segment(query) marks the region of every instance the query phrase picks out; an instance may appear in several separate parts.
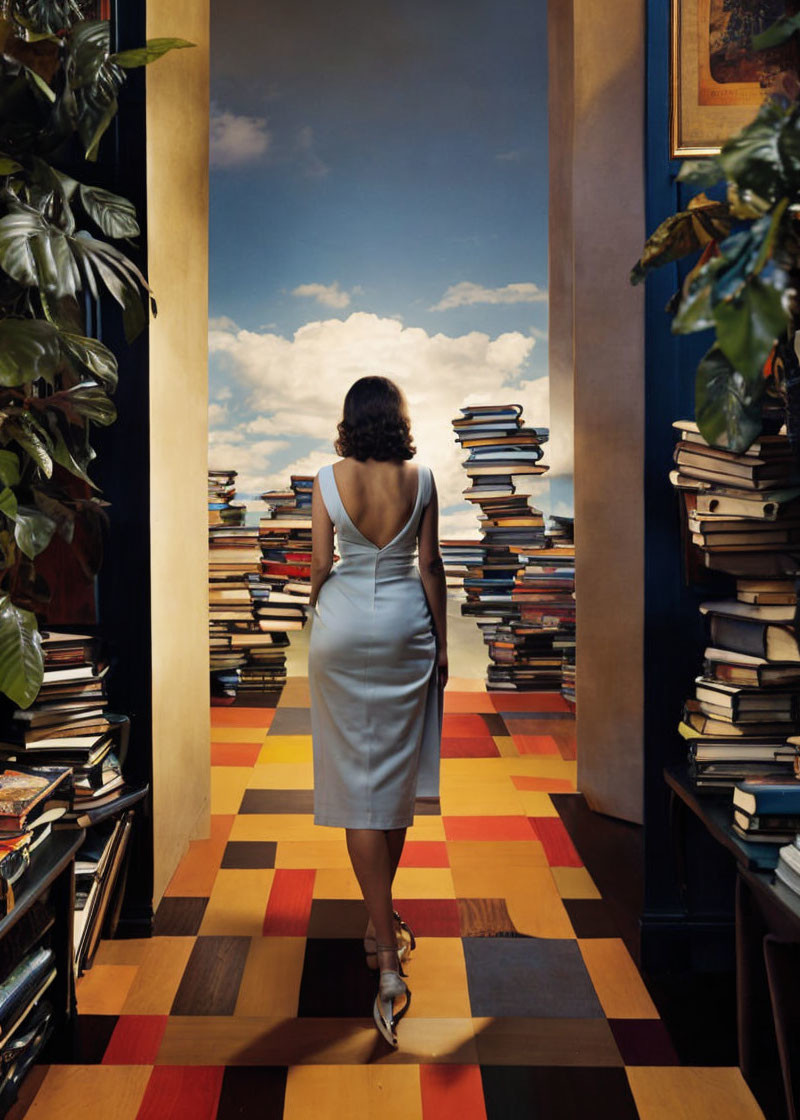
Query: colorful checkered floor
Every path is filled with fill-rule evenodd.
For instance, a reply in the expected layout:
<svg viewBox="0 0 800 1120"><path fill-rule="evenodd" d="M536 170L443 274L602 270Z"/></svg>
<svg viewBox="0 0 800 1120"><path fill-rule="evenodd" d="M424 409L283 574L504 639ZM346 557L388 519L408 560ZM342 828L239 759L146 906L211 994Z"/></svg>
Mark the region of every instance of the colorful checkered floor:
<svg viewBox="0 0 800 1120"><path fill-rule="evenodd" d="M154 939L105 942L78 988L83 1065L53 1065L32 1070L12 1119L229 1120L248 1116L265 1120L569 1120L581 1117L705 1120L712 1116L746 1120L762 1116L737 1068L681 1068L643 983L560 818L552 795L575 792L573 719L560 695L486 693L478 682L453 680L445 697L441 803L421 803L395 883L395 904L416 931L419 945L408 970L414 1000L400 1027L397 1053L380 1040L370 1019L376 977L365 968L360 941L366 919L341 832L313 826L312 769L307 681L294 677L275 707L212 710L212 838L192 843L157 910Z"/></svg>

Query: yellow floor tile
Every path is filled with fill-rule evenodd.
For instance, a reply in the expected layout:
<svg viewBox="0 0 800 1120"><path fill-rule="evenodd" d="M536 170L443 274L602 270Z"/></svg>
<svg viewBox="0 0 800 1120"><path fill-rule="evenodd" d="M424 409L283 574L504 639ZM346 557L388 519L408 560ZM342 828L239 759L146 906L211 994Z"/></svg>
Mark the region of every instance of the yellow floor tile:
<svg viewBox="0 0 800 1120"><path fill-rule="evenodd" d="M362 897L360 889L352 869L349 867L323 868L318 869L315 878L313 897L317 899L333 900L340 899L354 900Z"/></svg>
<svg viewBox="0 0 800 1120"><path fill-rule="evenodd" d="M599 899L601 895L585 867L557 867L550 870L562 899Z"/></svg>
<svg viewBox="0 0 800 1120"><path fill-rule="evenodd" d="M449 868L423 868L399 867L393 885L393 894L396 899L443 899L456 897L451 874Z"/></svg>
<svg viewBox="0 0 800 1120"><path fill-rule="evenodd" d="M85 1120L92 1117L120 1120L135 1120L151 1073L151 1066L117 1065L52 1065L49 1069L26 1115L26 1120Z"/></svg>
<svg viewBox="0 0 800 1120"><path fill-rule="evenodd" d="M596 939L580 939L578 943L585 963L603 1010L608 1018L659 1018L658 1013L648 993L640 975L622 940L615 938L600 938Z"/></svg>
<svg viewBox="0 0 800 1120"><path fill-rule="evenodd" d="M120 1014L138 971L138 965L106 965L96 964L77 981L76 991L79 1013L107 1015Z"/></svg>
<svg viewBox="0 0 800 1120"><path fill-rule="evenodd" d="M522 871L532 868L547 868L548 864L543 845L537 840L529 841L447 841L447 848L451 869L483 871L490 873L500 873L505 870ZM485 897L499 897L495 894L487 893Z"/></svg>
<svg viewBox="0 0 800 1120"><path fill-rule="evenodd" d="M225 743L230 742L253 743L260 743L264 741L267 734L267 729L263 727L245 727L235 726L229 727L213 726L211 730L211 742Z"/></svg>
<svg viewBox="0 0 800 1120"><path fill-rule="evenodd" d="M541 868L529 868L521 875L510 876L503 874L504 895L509 915L517 930L529 936L555 939L574 938L574 931L549 869Z"/></svg>
<svg viewBox="0 0 800 1120"><path fill-rule="evenodd" d="M435 840L445 840L444 828L441 816L437 815L418 815L414 819L414 824L407 830L406 841Z"/></svg>
<svg viewBox="0 0 800 1120"><path fill-rule="evenodd" d="M341 837L329 840L312 840L306 841L278 840L275 862L275 868L306 869L310 868L325 869L346 869L351 866L342 829Z"/></svg>
<svg viewBox="0 0 800 1120"><path fill-rule="evenodd" d="M399 1064L444 1063L478 1065L478 1058L472 1018L413 1018L409 1015L400 1022L398 1029L399 1046L397 1050L387 1053L385 1045L381 1046L377 1061L381 1064Z"/></svg>
<svg viewBox="0 0 800 1120"><path fill-rule="evenodd" d="M261 936L268 897L274 876L274 869L220 869L217 876L199 931L200 935Z"/></svg>
<svg viewBox="0 0 800 1120"><path fill-rule="evenodd" d="M513 740L510 736L492 736L501 756L511 758L517 758L519 754Z"/></svg>
<svg viewBox="0 0 800 1120"><path fill-rule="evenodd" d="M328 839L322 829L314 825L312 814L290 814L242 814L236 817L230 835L230 840L307 841L318 842Z"/></svg>
<svg viewBox="0 0 800 1120"><path fill-rule="evenodd" d="M252 771L250 767L211 766L211 814L237 814Z"/></svg>
<svg viewBox="0 0 800 1120"><path fill-rule="evenodd" d="M210 825L210 839L190 841L188 850L180 862L165 892L167 897L209 897L234 820L234 813L224 815L212 815Z"/></svg>
<svg viewBox="0 0 800 1120"><path fill-rule="evenodd" d="M268 735L260 752L257 761L257 765L282 762L295 763L312 762L312 740L310 735Z"/></svg>
<svg viewBox="0 0 800 1120"><path fill-rule="evenodd" d="M270 789L313 789L313 764L309 762L272 762L256 765L253 769L247 788Z"/></svg>
<svg viewBox="0 0 800 1120"><path fill-rule="evenodd" d="M93 967L100 965L129 965L138 966L147 955L149 949L154 943L152 938L134 939L101 940L95 954Z"/></svg>
<svg viewBox="0 0 800 1120"><path fill-rule="evenodd" d="M627 1067L626 1072L641 1120L707 1120L711 1117L723 1117L727 1120L763 1120L763 1115L738 1067Z"/></svg>
<svg viewBox="0 0 800 1120"><path fill-rule="evenodd" d="M441 782L441 805L442 815L514 815L523 813L523 806L517 791L504 764L507 760L499 758L483 759L446 759L442 761Z"/></svg>
<svg viewBox="0 0 800 1120"><path fill-rule="evenodd" d="M509 775L564 779L575 785L577 776L577 762L573 760L564 760L560 756L542 755L526 755L515 758L504 757L499 761Z"/></svg>
<svg viewBox="0 0 800 1120"><path fill-rule="evenodd" d="M123 1014L150 1015L164 1015L169 1013L194 944L194 937L170 937L160 936L150 940L148 950L142 961L136 976L129 990L122 1010Z"/></svg>
<svg viewBox="0 0 800 1120"><path fill-rule="evenodd" d="M310 706L309 682L307 677L290 676L281 693L278 703L278 707L287 707L294 708Z"/></svg>
<svg viewBox="0 0 800 1120"><path fill-rule="evenodd" d="M517 791L526 816L541 817L555 817L559 815L548 793L539 791Z"/></svg>
<svg viewBox="0 0 800 1120"><path fill-rule="evenodd" d="M294 1017L297 1013L306 942L303 937L254 937L251 943L235 1009L235 1015L254 1017L265 1016L274 1017Z"/></svg>
<svg viewBox="0 0 800 1120"><path fill-rule="evenodd" d="M410 1066L335 1066L315 1065L290 1067L286 1084L284 1115L292 1120L339 1120L343 1117L373 1117L382 1120L422 1120L422 1104L418 1070Z"/></svg>
<svg viewBox="0 0 800 1120"><path fill-rule="evenodd" d="M470 1018L471 1010L462 940L458 938L431 937L420 939L408 968L412 1000L409 1017L430 1019L443 1018Z"/></svg>

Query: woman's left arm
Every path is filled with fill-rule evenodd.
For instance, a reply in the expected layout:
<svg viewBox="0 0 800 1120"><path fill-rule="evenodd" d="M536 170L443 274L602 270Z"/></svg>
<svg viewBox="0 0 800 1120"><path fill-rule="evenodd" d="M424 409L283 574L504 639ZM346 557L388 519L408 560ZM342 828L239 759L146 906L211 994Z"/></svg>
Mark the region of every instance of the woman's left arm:
<svg viewBox="0 0 800 1120"><path fill-rule="evenodd" d="M318 476L314 480L312 492L312 542L310 606L313 608L316 604L320 589L330 573L333 564L334 548L334 528L321 494Z"/></svg>

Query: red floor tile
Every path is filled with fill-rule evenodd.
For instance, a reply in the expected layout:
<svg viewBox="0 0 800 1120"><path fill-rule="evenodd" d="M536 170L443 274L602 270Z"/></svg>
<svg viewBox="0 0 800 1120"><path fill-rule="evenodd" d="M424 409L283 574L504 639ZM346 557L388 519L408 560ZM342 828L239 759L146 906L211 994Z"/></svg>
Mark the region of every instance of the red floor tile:
<svg viewBox="0 0 800 1120"><path fill-rule="evenodd" d="M413 930L418 937L460 937L461 933L460 917L456 899L423 899L419 900L396 898L394 904L398 911Z"/></svg>
<svg viewBox="0 0 800 1120"><path fill-rule="evenodd" d="M446 842L442 841L407 841L404 847L399 867L449 867L449 861Z"/></svg>
<svg viewBox="0 0 800 1120"><path fill-rule="evenodd" d="M520 754L559 755L558 744L552 736L540 735L512 734L512 739L517 750Z"/></svg>
<svg viewBox="0 0 800 1120"><path fill-rule="evenodd" d="M103 1056L103 1064L154 1065L167 1023L168 1015L120 1015Z"/></svg>
<svg viewBox="0 0 800 1120"><path fill-rule="evenodd" d="M547 859L551 867L577 867L584 866L560 818L554 817L535 817L529 819L538 839L542 842Z"/></svg>
<svg viewBox="0 0 800 1120"><path fill-rule="evenodd" d="M474 737L459 737L443 738L441 742L441 758L462 758L499 757L499 751L492 737L488 736L484 738Z"/></svg>
<svg viewBox="0 0 800 1120"><path fill-rule="evenodd" d="M213 1120L216 1116L224 1072L224 1066L205 1067L199 1066L154 1066L136 1120Z"/></svg>
<svg viewBox="0 0 800 1120"><path fill-rule="evenodd" d="M488 731L486 723L479 714L445 714L443 718L443 728L442 735L447 738L468 737L487 738Z"/></svg>
<svg viewBox="0 0 800 1120"><path fill-rule="evenodd" d="M484 1101L480 1068L474 1065L426 1064L420 1066L420 1080L423 1115L423 1120L486 1120L487 1115Z"/></svg>
<svg viewBox="0 0 800 1120"><path fill-rule="evenodd" d="M314 869L276 869L264 919L263 934L275 936L306 936L312 901L315 873Z"/></svg>
<svg viewBox="0 0 800 1120"><path fill-rule="evenodd" d="M493 692L488 694L491 698L496 712L521 712L525 713L570 711L569 705L559 693L536 692L528 693L513 693Z"/></svg>
<svg viewBox="0 0 800 1120"><path fill-rule="evenodd" d="M494 713L496 710L491 698L486 692L468 692L446 691L444 695L444 713Z"/></svg>
<svg viewBox="0 0 800 1120"><path fill-rule="evenodd" d="M442 818L447 841L532 841L537 838L527 817L521 816L451 816Z"/></svg>
<svg viewBox="0 0 800 1120"><path fill-rule="evenodd" d="M275 709L269 708L251 708L237 707L233 708L211 708L211 726L234 727L238 726L254 728L259 727L269 728L274 718Z"/></svg>
<svg viewBox="0 0 800 1120"><path fill-rule="evenodd" d="M262 746L257 743L211 743L211 766L254 766L256 762Z"/></svg>
<svg viewBox="0 0 800 1120"><path fill-rule="evenodd" d="M523 791L568 792L575 792L575 785L567 779L525 776L512 776L511 780L517 789Z"/></svg>

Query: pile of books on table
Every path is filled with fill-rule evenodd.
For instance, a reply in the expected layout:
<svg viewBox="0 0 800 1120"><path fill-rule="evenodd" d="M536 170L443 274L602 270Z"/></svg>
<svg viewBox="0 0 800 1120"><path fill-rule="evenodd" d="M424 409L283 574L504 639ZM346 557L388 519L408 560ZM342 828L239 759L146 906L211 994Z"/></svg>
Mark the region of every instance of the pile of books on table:
<svg viewBox="0 0 800 1120"><path fill-rule="evenodd" d="M266 632L287 634L305 627L310 593L311 537L311 499L313 476L298 476L292 475L289 488L281 491L269 491L262 494L262 499L269 508L267 515L260 519L259 534L262 555L261 564L261 579L267 590L267 595L257 612L260 627Z"/></svg>
<svg viewBox="0 0 800 1120"><path fill-rule="evenodd" d="M255 619L255 606L258 601L261 553L257 527L244 525L244 510L235 507L236 518L209 525L209 634L212 704L233 703L240 688L249 687L248 671L258 664L261 650L272 645L269 636L262 634ZM225 492L231 499L235 493L234 485L235 471L209 471L209 490L212 477L224 477L230 482Z"/></svg>
<svg viewBox="0 0 800 1120"><path fill-rule="evenodd" d="M561 689L562 653L553 649L553 639L559 624L543 624L541 619L527 617L525 575L536 566L535 558L548 547L543 514L529 503L530 494L517 492L515 478L540 476L549 469L541 461L550 430L524 426L521 404L465 406L453 421L456 441L470 454L463 464L471 484L464 492L466 499L480 508L479 521L482 537L477 548L475 542L467 542L474 550L465 564L463 614L475 618L486 642L491 660L486 676L489 688L513 690Z"/></svg>
<svg viewBox="0 0 800 1120"><path fill-rule="evenodd" d="M747 778L792 778L797 749L790 739L800 732L800 655L795 626L797 603L795 579L800 571L800 474L786 434L765 434L742 455L706 445L694 423L682 420L675 425L679 435L671 481L683 494L688 556L704 567L726 573L735 578L735 594L700 605L708 621L709 639L701 674L695 679L695 694L686 701L680 731L689 744L689 758L698 786L714 789L730 788Z"/></svg>

